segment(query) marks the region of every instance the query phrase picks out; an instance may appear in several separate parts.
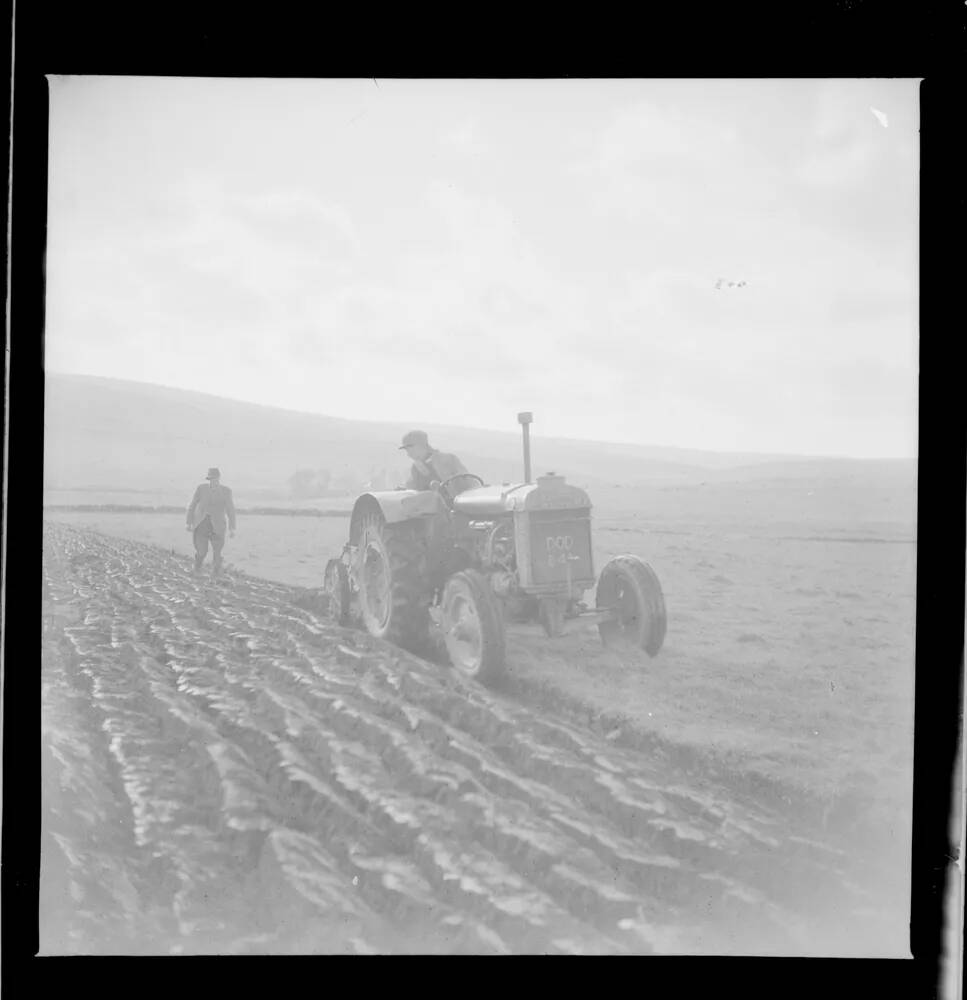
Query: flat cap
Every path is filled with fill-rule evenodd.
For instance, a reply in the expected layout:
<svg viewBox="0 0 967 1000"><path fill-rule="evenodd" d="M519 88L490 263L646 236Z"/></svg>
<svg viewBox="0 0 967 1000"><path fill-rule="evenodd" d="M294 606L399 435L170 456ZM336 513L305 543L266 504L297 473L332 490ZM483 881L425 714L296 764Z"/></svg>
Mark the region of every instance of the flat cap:
<svg viewBox="0 0 967 1000"><path fill-rule="evenodd" d="M406 433L402 440L402 444L399 450L404 450L408 447L414 445L421 445L428 446L428 437L425 431L418 430L413 430Z"/></svg>

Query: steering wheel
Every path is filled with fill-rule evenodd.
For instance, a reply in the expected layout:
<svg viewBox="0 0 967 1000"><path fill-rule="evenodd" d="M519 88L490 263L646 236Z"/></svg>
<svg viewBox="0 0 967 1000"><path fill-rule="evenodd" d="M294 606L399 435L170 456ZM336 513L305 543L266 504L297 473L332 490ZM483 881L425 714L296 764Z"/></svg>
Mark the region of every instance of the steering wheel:
<svg viewBox="0 0 967 1000"><path fill-rule="evenodd" d="M439 483L438 488L448 505L452 505L453 497L447 489L448 484L455 480L467 477L475 479L482 486L486 485L482 478L472 473L461 473L450 477Z"/></svg>

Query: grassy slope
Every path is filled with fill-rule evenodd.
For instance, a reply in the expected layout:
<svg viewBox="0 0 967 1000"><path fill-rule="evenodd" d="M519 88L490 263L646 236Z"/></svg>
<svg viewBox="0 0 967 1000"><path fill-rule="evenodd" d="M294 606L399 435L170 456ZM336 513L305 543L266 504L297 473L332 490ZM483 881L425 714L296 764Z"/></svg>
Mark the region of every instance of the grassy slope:
<svg viewBox="0 0 967 1000"><path fill-rule="evenodd" d="M364 474L383 467L402 478L407 466L395 444L410 424L385 424L343 420L270 408L146 384L77 376L49 375L46 386L45 480L63 489L140 490L181 495L195 483L210 464L221 466L227 482L262 498L286 495L288 477L298 468L327 468L335 475L351 471ZM539 421L534 426L534 473L553 470L589 487L602 490L619 484L688 483L725 479L826 477L912 475L910 463L866 463L843 460L790 461L779 456L714 453L606 443L553 440L541 437ZM459 453L467 466L491 482L518 481L521 474L520 440L510 413L507 433L459 428L429 428L438 446Z"/></svg>

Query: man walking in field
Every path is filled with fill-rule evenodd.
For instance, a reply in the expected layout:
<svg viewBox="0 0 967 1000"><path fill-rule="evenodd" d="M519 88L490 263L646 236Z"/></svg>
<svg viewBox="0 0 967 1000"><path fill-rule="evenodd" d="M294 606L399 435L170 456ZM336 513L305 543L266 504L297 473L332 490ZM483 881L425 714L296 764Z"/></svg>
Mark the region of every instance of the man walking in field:
<svg viewBox="0 0 967 1000"><path fill-rule="evenodd" d="M235 537L236 517L231 490L220 483L220 471L216 468L209 468L206 478L208 482L197 487L187 511L187 530L192 531L195 550L194 571L196 575L200 573L211 541L213 553L214 575L220 575L222 568L222 551L225 541L226 519L230 537Z"/></svg>
<svg viewBox="0 0 967 1000"><path fill-rule="evenodd" d="M406 485L406 489L425 490L433 488L453 477L467 475L467 470L455 455L438 451L429 445L427 433L420 430L409 431L404 437L399 450L404 450L413 463ZM452 495L477 485L476 481L469 479L458 479L447 485L446 489Z"/></svg>

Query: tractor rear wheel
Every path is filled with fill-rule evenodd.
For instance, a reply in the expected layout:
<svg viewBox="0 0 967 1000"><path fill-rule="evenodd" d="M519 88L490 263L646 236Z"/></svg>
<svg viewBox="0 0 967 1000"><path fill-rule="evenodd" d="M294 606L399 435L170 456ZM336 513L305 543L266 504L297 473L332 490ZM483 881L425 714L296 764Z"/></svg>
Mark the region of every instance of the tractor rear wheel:
<svg viewBox="0 0 967 1000"><path fill-rule="evenodd" d="M361 619L367 632L413 651L422 651L428 641L430 592L426 582L426 550L419 524L412 521L392 524L386 523L381 515L370 515L362 524L356 556L356 575Z"/></svg>
<svg viewBox="0 0 967 1000"><path fill-rule="evenodd" d="M348 626L350 622L350 589L347 568L341 560L331 559L326 565L324 577L324 588L329 600L329 614L339 626Z"/></svg>
<svg viewBox="0 0 967 1000"><path fill-rule="evenodd" d="M485 577L475 570L465 570L450 577L444 586L441 603L444 640L451 663L466 676L485 683L493 682L503 673L505 662L505 638L503 618L499 604Z"/></svg>
<svg viewBox="0 0 967 1000"><path fill-rule="evenodd" d="M614 617L599 624L599 632L605 645L629 645L645 650L652 658L660 651L664 640L666 628L666 610L660 583L657 576L649 565L634 555L617 556L604 566L598 581L596 596L597 609L613 611Z"/></svg>

